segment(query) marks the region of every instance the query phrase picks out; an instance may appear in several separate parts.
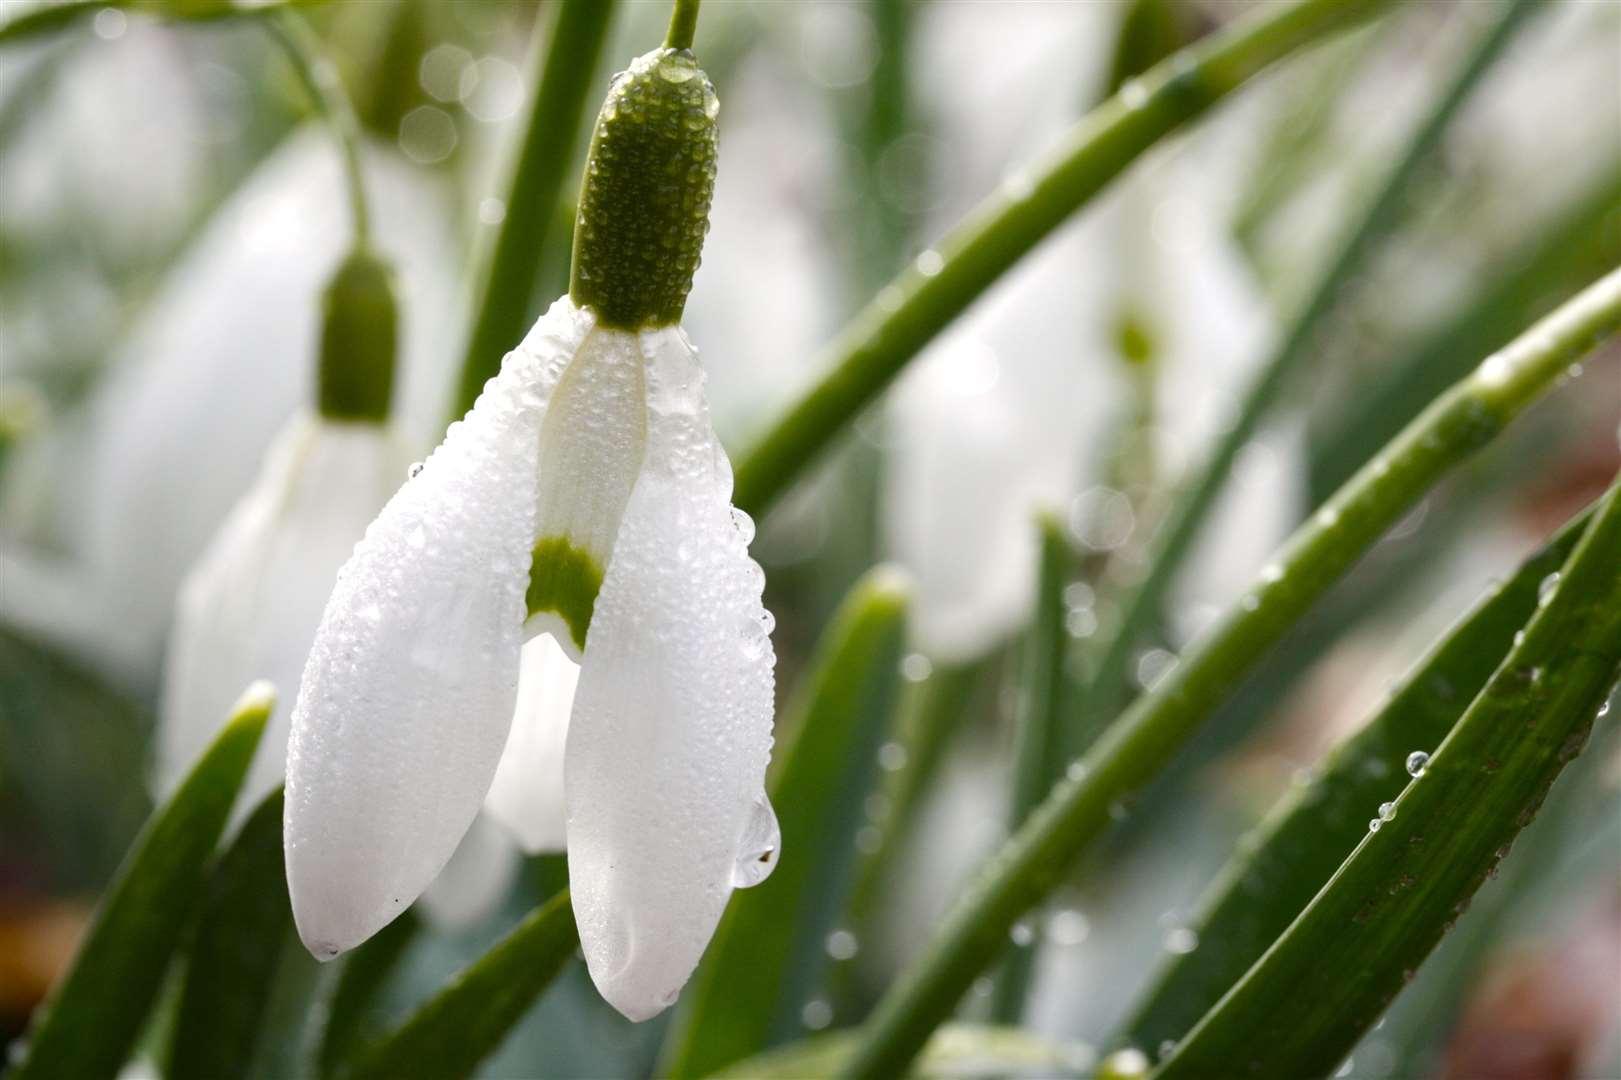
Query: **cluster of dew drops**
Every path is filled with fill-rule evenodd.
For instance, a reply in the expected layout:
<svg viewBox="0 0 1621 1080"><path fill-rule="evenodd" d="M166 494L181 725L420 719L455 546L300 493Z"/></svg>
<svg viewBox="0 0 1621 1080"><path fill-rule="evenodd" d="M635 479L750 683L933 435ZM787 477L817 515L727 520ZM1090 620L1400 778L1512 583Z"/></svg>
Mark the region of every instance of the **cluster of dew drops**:
<svg viewBox="0 0 1621 1080"><path fill-rule="evenodd" d="M1427 770L1430 759L1429 753L1422 750L1415 750L1408 755L1405 761L1405 769L1409 776L1415 780L1422 777ZM1394 819L1396 815L1396 808L1393 800L1380 804L1376 817L1369 821L1369 832L1377 832L1383 824Z"/></svg>

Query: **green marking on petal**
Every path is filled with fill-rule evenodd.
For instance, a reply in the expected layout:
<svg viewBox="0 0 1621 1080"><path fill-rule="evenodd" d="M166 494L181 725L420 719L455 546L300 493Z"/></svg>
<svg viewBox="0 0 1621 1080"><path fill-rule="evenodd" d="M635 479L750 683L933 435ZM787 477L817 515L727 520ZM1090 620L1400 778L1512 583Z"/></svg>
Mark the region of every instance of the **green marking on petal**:
<svg viewBox="0 0 1621 1080"><path fill-rule="evenodd" d="M547 612L557 613L567 625L575 648L583 650L597 595L602 585L603 571L591 554L564 536L543 538L533 549L529 586L526 595L528 617Z"/></svg>

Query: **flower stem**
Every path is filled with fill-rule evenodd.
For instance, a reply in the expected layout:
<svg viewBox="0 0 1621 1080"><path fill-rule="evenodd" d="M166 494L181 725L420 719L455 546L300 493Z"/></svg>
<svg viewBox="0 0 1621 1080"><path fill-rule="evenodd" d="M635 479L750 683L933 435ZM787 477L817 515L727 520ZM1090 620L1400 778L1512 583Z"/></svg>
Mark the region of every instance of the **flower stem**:
<svg viewBox="0 0 1621 1080"><path fill-rule="evenodd" d="M332 132L341 154L352 221L354 249L363 250L370 246L370 216L360 157L358 125L353 108L333 62L326 55L322 43L304 18L292 9L282 9L266 20L265 25L283 48L296 75L310 97L312 105Z"/></svg>
<svg viewBox="0 0 1621 1080"><path fill-rule="evenodd" d="M664 44L668 49L690 49L693 45L701 0L675 0Z"/></svg>
<svg viewBox="0 0 1621 1080"><path fill-rule="evenodd" d="M1169 58L1129 84L1076 125L1047 160L1003 185L1003 189L980 205L921 265L908 268L877 295L830 346L823 365L828 373L769 428L738 464L734 497L737 505L758 516L927 343L1016 262L1162 137L1205 111L1263 69L1301 47L1383 7L1390 0L1293 0L1269 6Z"/></svg>
<svg viewBox="0 0 1621 1080"><path fill-rule="evenodd" d="M588 112L589 90L600 62L615 5L612 0L594 0L590 2L561 4L548 38L544 24L537 24L531 71L540 73L524 132L512 164L502 223L481 278L450 419L460 418L472 405L486 381L497 372L504 354L518 343L527 328L536 280L549 246L569 242L568 232L560 227L558 208L568 170Z"/></svg>
<svg viewBox="0 0 1621 1080"><path fill-rule="evenodd" d="M1391 169L1361 218L1351 230L1292 323L1284 339L1251 384L1235 420L1169 510L1150 557L1146 575L1119 601L1123 613L1100 650L1096 676L1084 700L1083 720L1070 746L1073 751L1083 750L1125 702L1129 661L1159 609L1166 589L1180 571L1236 459L1290 379L1316 352L1317 335L1327 315L1336 309L1347 282L1363 268L1376 245L1400 216L1410 185L1475 87L1542 0L1515 0L1481 36Z"/></svg>
<svg viewBox="0 0 1621 1080"><path fill-rule="evenodd" d="M1142 789L1265 654L1360 556L1449 470L1485 444L1566 373L1568 367L1621 324L1621 269L1595 283L1516 339L1443 395L1354 477L1286 545L1254 586L1154 689L1139 699L1055 788L999 853L946 920L934 946L880 1001L846 1075L865 1078L899 1075L984 967L1000 955L1011 925L1062 880L1065 871L1111 821L1110 809Z"/></svg>

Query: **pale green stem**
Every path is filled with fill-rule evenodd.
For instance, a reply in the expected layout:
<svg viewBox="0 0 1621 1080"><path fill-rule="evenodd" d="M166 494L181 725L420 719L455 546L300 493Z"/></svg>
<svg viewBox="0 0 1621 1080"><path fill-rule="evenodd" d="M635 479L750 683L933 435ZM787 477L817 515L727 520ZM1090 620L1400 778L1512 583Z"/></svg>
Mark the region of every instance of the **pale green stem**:
<svg viewBox="0 0 1621 1080"><path fill-rule="evenodd" d="M1418 129L1294 319L1284 339L1252 383L1234 421L1177 499L1157 532L1146 575L1120 602L1122 614L1100 651L1101 658L1085 702L1085 717L1071 749L1082 751L1123 702L1130 659L1159 610L1166 590L1180 571L1236 459L1290 379L1316 352L1317 335L1327 315L1335 310L1348 282L1364 267L1375 246L1399 217L1412 182L1467 98L1541 0L1514 0L1471 52Z"/></svg>
<svg viewBox="0 0 1621 1080"><path fill-rule="evenodd" d="M690 49L693 45L701 0L675 0L664 46L673 49Z"/></svg>
<svg viewBox="0 0 1621 1080"><path fill-rule="evenodd" d="M1571 365L1621 324L1621 269L1595 283L1479 366L1432 405L1350 481L1289 541L1250 591L1186 655L1180 664L1113 725L997 854L945 922L931 950L896 982L875 1011L847 1076L871 1078L898 1076L981 971L1000 954L1012 924L1063 880L1068 867L1111 822L1110 811L1144 787L1268 651L1345 572L1450 469L1490 441L1504 426L1565 376Z"/></svg>
<svg viewBox="0 0 1621 1080"><path fill-rule="evenodd" d="M1005 183L1001 191L984 202L925 259L906 270L880 292L831 345L822 365L828 373L785 412L739 461L734 494L736 505L757 516L825 449L923 347L1016 262L1162 137L1205 111L1263 69L1301 47L1383 7L1390 0L1293 0L1265 6L1190 48L1182 50L1126 86L1076 125L1048 159Z"/></svg>

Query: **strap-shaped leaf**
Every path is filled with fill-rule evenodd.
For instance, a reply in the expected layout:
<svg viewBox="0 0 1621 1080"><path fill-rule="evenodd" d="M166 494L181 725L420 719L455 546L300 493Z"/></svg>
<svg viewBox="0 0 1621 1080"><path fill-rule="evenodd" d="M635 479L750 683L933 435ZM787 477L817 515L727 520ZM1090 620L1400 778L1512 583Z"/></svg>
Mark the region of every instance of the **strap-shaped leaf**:
<svg viewBox="0 0 1621 1080"><path fill-rule="evenodd" d="M769 880L734 895L689 990L686 1006L668 1044L671 1050L661 1076L702 1077L760 1050L796 1011L812 975L819 971L822 944L846 895L863 795L871 787L878 748L891 723L908 599L907 585L893 570L879 567L855 586L824 634L811 670L783 724L792 741L777 754L769 784L772 804L782 807L783 859Z"/></svg>
<svg viewBox="0 0 1621 1080"><path fill-rule="evenodd" d="M1297 1078L1329 1074L1385 1009L1454 922L1536 812L1557 775L1584 747L1595 717L1621 670L1621 486L1615 485L1525 631L1417 778L1388 807L1368 806L1372 830L1326 886L1252 969L1192 1031L1159 1071L1163 1080L1228 1074L1241 1064L1245 1076Z"/></svg>
<svg viewBox="0 0 1621 1080"><path fill-rule="evenodd" d="M530 914L521 924L416 1011L407 1022L365 1053L346 1076L353 1080L449 1080L469 1076L483 1059L492 1053L562 969L579 942L568 894L563 891Z"/></svg>
<svg viewBox="0 0 1621 1080"><path fill-rule="evenodd" d="M1563 564L1587 525L1586 513L1528 559L1509 581L1491 590L1409 674L1374 718L1330 754L1311 781L1291 791L1240 848L1240 852L1214 882L1191 925L1201 945L1194 951L1172 957L1126 1027L1126 1041L1149 1052L1186 1034L1289 926L1366 834L1373 809L1399 795L1406 783L1409 754L1432 752L1448 734L1511 647L1514 637L1536 609L1540 584Z"/></svg>
<svg viewBox="0 0 1621 1080"><path fill-rule="evenodd" d="M18 1080L70 1077L81 1080L115 1076L126 1059L160 989L170 959L194 911L208 865L261 736L274 699L268 684L261 683L250 688L221 732L170 799L142 829L108 893L68 973L37 1012L24 1056L13 1076Z"/></svg>
<svg viewBox="0 0 1621 1080"><path fill-rule="evenodd" d="M325 1022L317 1054L317 1066L321 1077L333 1077L367 1040L368 1015L383 988L421 928L421 919L412 908L408 910L342 961L343 965L328 1000Z"/></svg>
<svg viewBox="0 0 1621 1080"><path fill-rule="evenodd" d="M170 1069L171 1080L200 1080L236 1074L253 1058L278 967L291 941L292 918L285 877L282 837L283 792L279 787L257 807L212 871L206 886L188 959L176 1022Z"/></svg>

